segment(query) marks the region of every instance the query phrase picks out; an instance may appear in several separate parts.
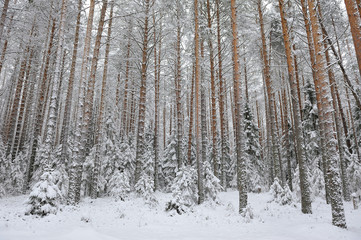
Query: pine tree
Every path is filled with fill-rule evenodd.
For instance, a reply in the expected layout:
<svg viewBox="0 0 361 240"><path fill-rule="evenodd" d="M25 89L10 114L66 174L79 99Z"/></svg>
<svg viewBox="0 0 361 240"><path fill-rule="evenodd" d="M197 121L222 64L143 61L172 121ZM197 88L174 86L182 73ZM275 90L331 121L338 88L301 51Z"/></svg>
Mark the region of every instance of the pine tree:
<svg viewBox="0 0 361 240"><path fill-rule="evenodd" d="M279 0L279 4L280 14L282 25L285 50L287 58L287 62L290 88L291 88L293 114L294 124L294 135L296 150L296 155L297 161L299 165L300 177L301 201L302 208L302 212L306 214L312 214L312 209L310 195L310 186L308 176L308 167L305 159L303 147L304 140L302 130L302 124L300 104L299 94L296 93L299 92L299 88L297 84L295 73L296 66L293 65L293 58L296 59L296 56L292 56L292 46L289 35L288 25L286 17L286 13L283 0Z"/></svg>
<svg viewBox="0 0 361 240"><path fill-rule="evenodd" d="M312 34L315 52L315 73L317 80L315 83L317 89L316 94L320 94L317 100L321 106L318 110L323 114L320 114L324 132L323 136L325 140L324 151L325 151L327 175L326 185L329 190L329 194L332 211L332 221L333 225L343 228L347 228L342 199L342 194L340 180L340 176L337 164L337 155L336 142L337 142L333 133L333 116L330 91L330 87L326 79L326 63L322 51L323 53L322 35L319 26L316 10L316 0L308 0L310 19L312 27Z"/></svg>

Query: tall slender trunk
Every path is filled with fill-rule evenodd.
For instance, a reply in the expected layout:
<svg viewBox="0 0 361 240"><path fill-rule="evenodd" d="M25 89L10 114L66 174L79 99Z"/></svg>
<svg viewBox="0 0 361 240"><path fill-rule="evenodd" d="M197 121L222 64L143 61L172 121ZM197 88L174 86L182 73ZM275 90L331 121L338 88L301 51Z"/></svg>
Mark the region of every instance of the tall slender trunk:
<svg viewBox="0 0 361 240"><path fill-rule="evenodd" d="M207 149L208 145L207 132L207 112L206 99L205 78L205 70L204 65L205 67L204 48L204 41L202 35L200 40L201 56L201 64L200 71L201 69L200 78L200 85L201 101L200 105L201 111L201 115L200 119L201 123L201 159L200 166L203 166L204 164L207 160Z"/></svg>
<svg viewBox="0 0 361 240"><path fill-rule="evenodd" d="M315 53L314 40L312 36L311 28L311 24L307 8L307 0L301 0L302 13L303 15L307 38L308 44L309 53L311 62L311 67L314 84L316 86L318 85L318 80L316 74L316 57ZM316 95L317 102L318 116L320 120L319 123L320 143L320 147L322 162L322 167L324 176L325 184L328 180L326 174L326 159L325 148L324 125L322 120L323 118L323 113L322 109L320 89L315 87ZM329 203L329 194L328 183L325 187L326 193L326 202Z"/></svg>
<svg viewBox="0 0 361 240"><path fill-rule="evenodd" d="M21 106L21 94L23 87L27 85L24 81L28 60L29 56L28 55L30 51L30 40L24 52L22 61L21 62L20 71L18 76L14 98L12 105L10 117L11 121L9 122L8 131L6 135L6 139L8 146L6 155L12 154L11 159L13 162L15 158L16 150L14 144L18 139L20 134L21 122L23 113L20 108ZM33 29L30 35L30 39L32 35Z"/></svg>
<svg viewBox="0 0 361 240"><path fill-rule="evenodd" d="M107 92L107 86L106 81L107 83L108 66L110 47L112 28L113 18L114 0L112 0L111 5L109 17L108 29L106 43L104 66L103 73L101 91L101 96L97 124L98 122L98 127L95 132L95 144L96 150L94 168L93 173L91 193L91 197L94 199L98 197L99 190L98 192L99 177L101 165L100 158L100 144L103 138L104 130L103 131L104 123L104 119L103 114L104 116L105 100L105 96Z"/></svg>
<svg viewBox="0 0 361 240"><path fill-rule="evenodd" d="M34 139L32 145L30 146L31 152L30 158L28 163L26 175L23 187L23 193L29 188L29 184L33 174L35 166L34 166L36 154L39 143L39 138L41 134L41 130L43 123L42 124L43 116L44 112L43 111L45 101L46 89L46 85L48 81L48 71L53 44L54 38L55 28L56 24L54 18L53 20L51 16L48 18L52 19L52 26L50 31L49 42L46 54L44 56L44 61L45 59L44 66L43 75L39 84L39 96L36 110L35 115L33 138Z"/></svg>
<svg viewBox="0 0 361 240"><path fill-rule="evenodd" d="M161 39L162 37L161 32L162 28L160 22L159 37L159 42L158 57L157 54L157 45L156 30L154 30L154 71L155 99L155 108L154 113L155 111L154 136L154 191L158 190L158 176L159 172L158 168L159 162L159 107L160 83L160 76L158 73L160 63L161 47ZM154 13L153 15L153 21L154 29L156 29L156 23Z"/></svg>
<svg viewBox="0 0 361 240"><path fill-rule="evenodd" d="M24 133L25 129L23 127L23 121L26 116L25 108L27 100L28 94L28 90L30 83L29 78L29 74L30 70L32 67L32 63L34 56L34 48L30 49L30 53L27 65L26 75L23 80L23 87L21 101L19 106L19 110L16 128L14 133L15 135L13 140L12 149L12 159L16 159L15 158L18 153L23 147L23 146L20 141L21 137Z"/></svg>
<svg viewBox="0 0 361 240"><path fill-rule="evenodd" d="M199 97L200 89L200 68L199 45L200 47L199 38L199 33L198 4L198 0L194 0L194 11L195 33L195 107L196 121L195 125L196 129L196 152L198 176L198 204L204 203L204 199L203 176L203 170L201 162L201 140L200 117L200 101Z"/></svg>
<svg viewBox="0 0 361 240"><path fill-rule="evenodd" d="M210 8L210 0L207 0L207 23L208 29L210 32L208 34L208 39L209 55L211 79L211 118L212 148L212 152L214 175L219 178L220 174L219 171L219 167L217 159L217 129L216 131L217 125L216 102L215 78L214 55L213 44L211 36L213 36L212 29L212 18Z"/></svg>
<svg viewBox="0 0 361 240"><path fill-rule="evenodd" d="M68 203L73 205L77 204L80 200L80 191L82 172L83 148L81 141L82 141L81 131L83 119L83 114L84 104L86 85L86 77L88 70L88 60L90 52L91 36L92 29L93 25L94 12L95 6L95 0L90 0L90 5L85 38L84 43L84 48L82 58L81 70L79 82L79 97L78 101L76 125L76 130L74 136L74 149L69 184Z"/></svg>
<svg viewBox="0 0 361 240"><path fill-rule="evenodd" d="M67 154L70 126L70 120L72 107L73 93L75 74L77 58L79 38L80 26L81 15L82 5L82 0L78 0L77 17L73 47L72 58L71 62L70 73L68 82L66 98L64 108L65 106L64 112L60 142L62 145L62 157L64 162L68 154Z"/></svg>
<svg viewBox="0 0 361 240"><path fill-rule="evenodd" d="M238 34L237 23L236 4L236 0L231 0L231 12L232 40L232 49L233 71L233 85L235 108L236 137L237 165L237 185L239 193L239 213L243 212L247 205L246 177L246 169L244 155L243 157L244 151L243 126L242 121L242 107L240 81L240 71L238 51Z"/></svg>
<svg viewBox="0 0 361 240"><path fill-rule="evenodd" d="M188 148L187 155L187 159L188 159L187 163L190 167L192 164L192 142L193 128L194 116L193 112L194 100L194 92L195 74L195 66L193 63L192 70L191 86L190 105L189 104L190 111L188 135L188 145L187 150Z"/></svg>
<svg viewBox="0 0 361 240"><path fill-rule="evenodd" d="M360 13L358 10L358 6L354 0L344 0L346 7L348 17L352 35L354 45L358 64L359 71L361 76L361 30L360 23L361 25Z"/></svg>
<svg viewBox="0 0 361 240"><path fill-rule="evenodd" d="M176 110L177 132L177 144L176 153L178 170L182 167L182 159L183 159L181 147L182 145L183 132L182 131L182 116L181 95L181 80L182 76L181 71L181 36L180 7L180 0L178 0L176 4L177 4L177 32L176 53L176 75L175 80L176 102Z"/></svg>
<svg viewBox="0 0 361 240"><path fill-rule="evenodd" d="M4 0L2 11L2 13L0 19L0 42L3 38L3 31L5 24L5 22L6 18L9 5L10 0Z"/></svg>
<svg viewBox="0 0 361 240"><path fill-rule="evenodd" d="M271 81L270 68L268 54L267 50L266 39L264 29L263 17L262 8L262 4L261 0L258 0L258 8L259 20L261 29L262 45L262 51L263 63L265 83L267 92L268 100L268 109L270 124L270 132L272 153L272 157L274 164L274 177L278 177L282 181L281 175L280 164L277 160L278 160L278 155L277 151L278 151L276 135L276 127L274 123L275 121L275 114L274 105L272 79Z"/></svg>
<svg viewBox="0 0 361 240"><path fill-rule="evenodd" d="M332 219L333 225L343 228L346 228L346 224L342 199L341 187L338 183L340 182L340 178L337 163L337 156L336 141L333 132L332 100L330 94L329 84L327 82L325 60L323 55L322 34L319 28L316 10L316 4L315 0L308 0L311 24L312 26L312 33L315 51L316 60L315 73L316 71L317 83L316 88L320 88L321 99L316 100L321 100L323 116L322 120L324 127L325 145L325 153L327 161L327 165L326 165L328 181L326 183L329 187L329 194L332 210Z"/></svg>
<svg viewBox="0 0 361 240"><path fill-rule="evenodd" d="M337 105L336 90L336 82L334 73L331 66L331 62L328 50L326 41L324 41L325 57L326 62L326 66L330 66L327 71L329 80L332 100L332 104L334 111L334 120L336 130L337 146L340 159L341 176L342 184L342 190L343 196L345 201L350 201L350 194L348 186L348 180L346 170L346 164L344 144L344 139L342 134L341 125L341 121L340 116L339 109ZM320 5L318 5L318 12L320 17L319 22L321 22L322 16ZM327 39L329 37L323 32L323 39Z"/></svg>
<svg viewBox="0 0 361 240"><path fill-rule="evenodd" d="M148 43L148 30L149 32L148 23L150 3L149 0L145 0L145 12L144 27L143 32L144 30L142 50L141 75L141 80L139 97L138 122L137 138L136 157L135 181L136 183L139 181L142 169L142 159L145 151L144 146L144 131L145 125L146 95L146 91L147 69L147 63L148 57L147 59Z"/></svg>
<svg viewBox="0 0 361 240"><path fill-rule="evenodd" d="M294 63L295 77L297 85L297 90L298 100L300 115L301 123L303 119L302 110L303 109L302 104L301 92L300 85L299 74L297 58L296 54L295 53L293 57ZM293 50L296 51L296 47L294 43L293 46Z"/></svg>
<svg viewBox="0 0 361 240"><path fill-rule="evenodd" d="M353 133L354 148L356 152L359 163L361 163L361 154L359 150L359 143L358 145L357 135L356 131L353 117L352 112L351 103L348 90L346 87L346 93L348 105L349 111L349 116L351 123L351 125Z"/></svg>
<svg viewBox="0 0 361 240"><path fill-rule="evenodd" d="M295 66L293 65L291 43L290 41L289 34L288 26L285 14L284 4L283 0L279 0L280 15L281 19L285 49L287 58L288 74L289 83L291 88L292 110L293 108L294 124L295 135L296 145L296 153L297 161L299 165L300 186L301 192L301 198L302 212L306 214L311 214L312 210L310 192L310 185L308 181L308 169L304 151L302 146L304 142L303 136L302 125L302 119L300 113L300 95L298 90L299 88L299 82L295 76ZM294 60L297 56L293 56ZM294 61L295 65L298 62Z"/></svg>
<svg viewBox="0 0 361 240"><path fill-rule="evenodd" d="M128 95L130 67L131 63L130 58L131 42L132 26L132 22L129 23L128 36L127 50L126 57L126 64L125 73L124 92L123 101L122 118L121 122L122 126L122 136L129 133L126 131L127 127L128 105Z"/></svg>
<svg viewBox="0 0 361 240"><path fill-rule="evenodd" d="M219 0L216 0L216 9L217 31L217 44L218 66L219 89L219 109L220 113L221 135L221 149L222 147L221 156L221 170L221 184L225 190L227 185L226 180L226 171L225 164L227 152L227 142L226 137L227 139L226 130L226 121L227 121L225 117L226 114L224 108L225 101L224 100L226 94L224 90L223 68L222 63L223 65L222 54L221 37L220 10L220 6Z"/></svg>
<svg viewBox="0 0 361 240"><path fill-rule="evenodd" d="M58 99L57 98L59 89L59 85L61 70L61 60L64 41L64 36L65 22L67 7L67 0L62 0L61 16L60 16L58 32L58 44L56 52L55 67L53 80L51 94L49 109L49 116L47 126L46 126L44 147L45 149L44 159L46 164L50 167L51 162L51 154L53 150L54 146L57 117L58 116L57 111L58 111L57 104Z"/></svg>

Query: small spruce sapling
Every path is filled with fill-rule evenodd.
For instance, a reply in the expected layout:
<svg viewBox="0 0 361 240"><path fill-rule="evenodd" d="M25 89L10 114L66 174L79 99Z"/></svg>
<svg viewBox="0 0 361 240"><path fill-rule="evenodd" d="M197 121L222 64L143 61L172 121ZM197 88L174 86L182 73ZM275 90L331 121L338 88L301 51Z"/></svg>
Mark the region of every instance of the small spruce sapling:
<svg viewBox="0 0 361 240"><path fill-rule="evenodd" d="M26 215L38 215L42 217L51 214L56 214L58 210L59 205L62 199L62 195L58 187L54 183L52 174L52 170L46 172L40 177L40 181L36 183L33 187L31 192L28 198L25 203L26 205Z"/></svg>
<svg viewBox="0 0 361 240"><path fill-rule="evenodd" d="M157 204L157 201L154 195L153 186L154 188L154 182L153 178L143 171L138 182L136 183L135 188L136 191L138 195L143 197L145 201L145 203L151 206L153 206Z"/></svg>
<svg viewBox="0 0 361 240"><path fill-rule="evenodd" d="M127 197L131 190L130 187L130 180L128 175L127 172L123 172L119 170L116 170L116 171L113 175L109 181L109 195L116 198L117 199L121 199L119 200L124 201Z"/></svg>
<svg viewBox="0 0 361 240"><path fill-rule="evenodd" d="M279 182L279 178L275 178L274 182L271 186L270 188L270 192L272 196L273 197L271 201L273 201L281 205L292 205L294 201L293 198L292 193L289 188L288 185L285 185L285 187L282 187Z"/></svg>
<svg viewBox="0 0 361 240"><path fill-rule="evenodd" d="M221 185L220 184L220 180L214 175L209 162L205 162L204 165L204 174L205 172L204 185L205 195L206 199L211 200L217 203L218 201L218 193L223 189Z"/></svg>
<svg viewBox="0 0 361 240"><path fill-rule="evenodd" d="M185 166L178 171L171 187L172 195L173 199L169 202L168 202L166 207L166 211L171 211L175 210L179 214L187 212L197 201L197 194L196 175L197 177L196 171L193 167L189 166Z"/></svg>

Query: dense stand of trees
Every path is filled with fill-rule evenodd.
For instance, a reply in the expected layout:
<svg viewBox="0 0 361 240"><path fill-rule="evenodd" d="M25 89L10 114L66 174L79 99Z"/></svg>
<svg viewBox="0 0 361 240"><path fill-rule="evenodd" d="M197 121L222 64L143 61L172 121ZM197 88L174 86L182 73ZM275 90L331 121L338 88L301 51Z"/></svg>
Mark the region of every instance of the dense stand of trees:
<svg viewBox="0 0 361 240"><path fill-rule="evenodd" d="M77 204L83 196L100 197L106 195L116 195L124 200L131 191L143 196L149 204L155 201L151 194L155 191L173 192L175 202L167 207L200 204L208 199L215 200L217 191L233 188L239 190L239 213L244 214L247 210L247 192L274 190L279 186L298 195L303 213L311 214L313 197L323 197L331 205L333 224L346 229L343 201L350 201L350 194L361 190L361 158L359 146L361 139L361 103L360 99L361 63L361 5L357 0L293 0L289 1L249 0L238 1L208 0L137 0L125 1L103 0L32 0L4 0L1 5L0 28L0 115L1 119L0 168L0 186L8 194L24 194L40 180L53 181L69 204Z"/></svg>

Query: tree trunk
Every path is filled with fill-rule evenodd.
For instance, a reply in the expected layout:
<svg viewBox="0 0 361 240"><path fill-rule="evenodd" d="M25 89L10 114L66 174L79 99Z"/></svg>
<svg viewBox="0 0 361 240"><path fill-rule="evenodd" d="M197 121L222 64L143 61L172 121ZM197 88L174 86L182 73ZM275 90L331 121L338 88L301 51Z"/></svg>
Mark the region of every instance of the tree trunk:
<svg viewBox="0 0 361 240"><path fill-rule="evenodd" d="M182 166L182 160L183 156L181 155L182 151L181 147L182 145L182 136L183 138L182 129L182 118L181 97L181 43L181 35L180 8L181 8L180 4L180 0L178 0L177 3L177 32L176 53L176 75L175 80L176 102L176 110L177 132L177 147L176 151L177 165L179 170Z"/></svg>
<svg viewBox="0 0 361 240"><path fill-rule="evenodd" d="M240 72L238 50L238 36L237 23L236 4L235 0L231 0L231 22L233 39L232 42L233 78L233 85L235 108L236 136L237 166L237 183L239 194L239 213L242 213L245 209L247 205L246 177L246 169L244 155L243 157L244 151L243 126L242 121L242 106L240 86Z"/></svg>
<svg viewBox="0 0 361 240"><path fill-rule="evenodd" d="M201 135L200 122L200 101L199 97L200 89L200 68L199 45L200 47L199 40L199 34L198 11L198 0L194 0L194 10L195 32L195 87L195 107L196 121L195 125L196 129L196 152L198 176L198 204L204 203L204 199L203 176L203 167L201 161L202 161L201 156L201 138L200 133Z"/></svg>
<svg viewBox="0 0 361 240"><path fill-rule="evenodd" d="M48 71L53 44L54 39L55 27L56 25L55 20L52 20L52 26L49 39L49 43L45 57L45 61L42 79L39 87L40 89L38 102L37 107L35 112L35 116L33 138L34 139L32 145L30 146L31 152L30 158L28 163L26 175L23 187L23 193L29 188L29 184L32 177L34 171L36 170L34 166L36 154L39 143L39 138L41 134L41 129L43 124L42 121L44 113L43 111L45 100L46 90L46 86L48 79ZM49 18L52 19L51 15Z"/></svg>
<svg viewBox="0 0 361 240"><path fill-rule="evenodd" d="M160 60L161 54L161 49L162 27L160 22L159 37L159 44L158 55L159 57L157 59L156 34L156 30L154 30L154 71L155 83L154 81L155 89L155 109L154 113L155 117L154 132L154 191L158 190L158 178L159 172L158 168L159 164L159 111L160 103L159 105L160 85L160 76L158 72L160 64L161 64ZM153 21L154 29L156 29L156 24L155 17L153 14Z"/></svg>
<svg viewBox="0 0 361 240"><path fill-rule="evenodd" d="M316 10L316 4L315 0L308 0L313 39L316 59L315 73L316 71L317 83L316 88L320 89L321 99L316 99L321 101L322 106L321 110L323 114L322 120L324 126L325 146L324 144L327 163L326 167L328 180L326 183L329 187L329 194L332 210L332 219L333 225L343 228L346 228L346 224L342 199L341 186L339 185L340 179L337 163L337 157L336 140L333 133L333 121L331 100L329 85L326 78L326 69L324 57L322 53L323 52L322 39L322 35L319 28Z"/></svg>
<svg viewBox="0 0 361 240"><path fill-rule="evenodd" d="M213 45L212 41L211 36L213 36L212 29L212 18L210 8L210 0L207 0L207 21L208 29L210 32L208 34L208 42L209 50L211 81L211 113L212 145L212 152L214 175L219 178L220 177L218 161L217 160L217 155L218 157L217 150L217 119L216 108L215 81L214 58Z"/></svg>
<svg viewBox="0 0 361 240"><path fill-rule="evenodd" d="M318 84L318 79L317 79L315 70L316 68L316 59L315 61L316 56L315 53L314 40L312 36L310 19L308 15L306 0L301 0L302 13L303 15L306 32L307 36L309 53L311 62L311 68L313 76L314 85L317 86ZM324 177L325 184L327 181L329 180L328 179L326 175L326 164L325 145L324 140L325 142L324 131L324 127L322 119L323 119L323 113L322 109L320 89L316 87L315 86L316 93L318 116L320 120L319 123L320 142L320 146L322 161L322 166ZM325 185L326 195L326 202L329 203L329 193L328 184L326 184Z"/></svg>
<svg viewBox="0 0 361 240"><path fill-rule="evenodd" d="M81 131L83 119L83 112L85 95L86 85L86 77L88 70L88 61L90 50L91 39L91 35L93 24L94 13L95 5L95 0L90 0L90 5L85 39L84 42L84 47L82 59L79 88L79 98L78 103L77 116L76 131L74 137L74 147L73 158L70 175L69 184L68 203L73 205L77 204L80 200L80 192L82 172L83 147L81 142L82 140Z"/></svg>
<svg viewBox="0 0 361 240"><path fill-rule="evenodd" d="M61 59L62 55L61 53L63 48L64 38L64 33L66 17L67 4L67 0L62 0L61 17L60 15L58 34L58 44L56 52L55 68L52 86L50 103L49 108L49 117L45 132L45 136L46 136L44 145L45 151L44 157L45 163L49 167L51 167L51 154L54 148L55 135L57 116L58 116L57 111L58 111L57 104L58 99L57 98L59 89L59 85L61 68Z"/></svg>
<svg viewBox="0 0 361 240"><path fill-rule="evenodd" d="M110 47L112 28L113 16L114 0L111 0L111 7L109 17L108 29L106 43L105 56L103 74L101 90L101 96L99 110L98 118L97 123L98 121L98 127L95 132L95 145L96 149L95 158L95 163L93 173L91 195L92 198L95 199L98 197L98 184L101 165L100 158L100 144L103 138L104 130L103 131L104 121L104 116L105 96L107 92L107 83L106 85L108 70L108 66Z"/></svg>
<svg viewBox="0 0 361 240"><path fill-rule="evenodd" d="M268 100L268 106L270 118L270 125L272 149L272 157L274 164L274 177L278 177L281 181L282 180L281 176L281 172L280 165L278 161L278 152L277 154L278 149L276 135L275 114L274 105L272 80L271 80L269 60L267 50L265 33L264 32L263 16L262 9L262 4L261 0L258 0L258 11L261 30L262 44L262 52L264 72L264 76L266 85Z"/></svg>
<svg viewBox="0 0 361 240"><path fill-rule="evenodd" d="M70 120L72 107L73 93L75 74L77 58L78 47L79 39L80 25L82 5L82 0L78 0L77 17L75 32L75 36L73 46L72 58L71 62L70 73L68 83L65 105L63 120L62 129L60 140L60 142L62 145L62 158L64 162L68 156L67 151L68 147Z"/></svg>
<svg viewBox="0 0 361 240"><path fill-rule="evenodd" d="M2 12L0 19L0 42L3 38L3 28L4 30L5 22L6 18L9 5L10 0L4 0Z"/></svg>
<svg viewBox="0 0 361 240"><path fill-rule="evenodd" d="M127 129L128 103L128 92L129 84L130 64L130 58L131 42L132 26L132 22L129 23L128 36L128 40L126 58L126 64L125 75L124 90L122 116L121 125L122 123L122 131L121 135L123 136L129 133L125 130Z"/></svg>
<svg viewBox="0 0 361 240"><path fill-rule="evenodd" d="M358 6L354 0L344 0L346 7L347 13L349 20L351 31L355 49L360 75L361 75L361 32L360 23L361 25L360 13L358 10Z"/></svg>
<svg viewBox="0 0 361 240"><path fill-rule="evenodd" d="M188 136L188 144L187 159L188 159L187 163L190 167L192 164L192 142L193 128L193 124L194 118L193 120L194 114L193 115L194 103L194 92L195 74L195 66L193 63L192 70L191 91L190 102L189 109L190 107L190 112ZM164 127L165 129L165 126Z"/></svg>
<svg viewBox="0 0 361 240"><path fill-rule="evenodd" d="M150 5L149 0L145 0L145 8L144 31L142 51L141 74L141 80L140 89L139 102L138 125L136 154L136 158L135 181L136 184L139 181L142 169L142 159L145 151L144 146L144 130L145 126L146 94L147 67L147 63L148 39L148 30L149 32L148 25L149 11Z"/></svg>
<svg viewBox="0 0 361 240"><path fill-rule="evenodd" d="M300 186L301 192L301 198L302 212L306 214L311 214L312 210L310 192L310 185L308 181L308 170L307 163L305 159L305 154L303 148L303 143L304 143L302 127L302 121L300 113L300 95L298 90L299 88L299 82L295 77L294 73L295 70L292 59L292 52L287 22L285 14L284 4L283 0L279 0L280 15L281 19L285 49L287 58L288 73L289 77L289 82L291 89L292 106L294 119L294 125L296 145L296 151L297 161L299 165ZM297 56L293 56L294 60ZM295 60L295 65L297 63Z"/></svg>
<svg viewBox="0 0 361 240"><path fill-rule="evenodd" d="M226 124L227 119L226 116L226 111L224 110L225 102L224 98L227 96L224 90L223 68L222 67L223 62L222 57L221 35L220 12L219 0L216 0L216 8L217 30L217 41L218 67L219 89L219 109L220 113L221 135L221 149L222 147L221 156L221 184L225 190L227 186L226 177L226 169L225 164L227 152L227 145Z"/></svg>

